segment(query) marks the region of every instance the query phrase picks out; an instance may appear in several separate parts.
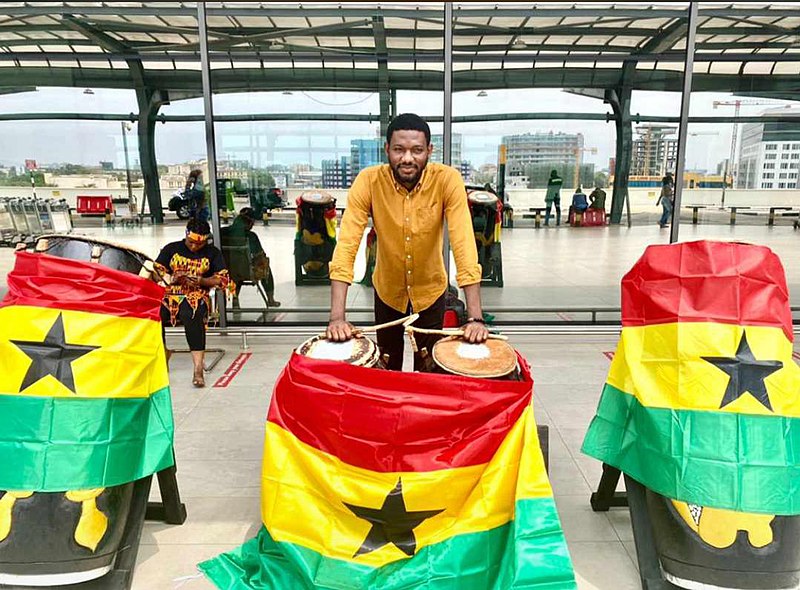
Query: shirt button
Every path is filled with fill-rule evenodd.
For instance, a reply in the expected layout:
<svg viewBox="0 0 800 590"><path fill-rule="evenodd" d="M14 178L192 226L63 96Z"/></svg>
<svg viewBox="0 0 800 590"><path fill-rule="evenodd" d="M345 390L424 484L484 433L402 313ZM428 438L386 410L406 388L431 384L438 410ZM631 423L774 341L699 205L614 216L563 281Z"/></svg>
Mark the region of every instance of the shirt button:
<svg viewBox="0 0 800 590"><path fill-rule="evenodd" d="M410 220L409 216L408 218L407 216L405 219L406 222L409 222Z"/></svg>
<svg viewBox="0 0 800 590"><path fill-rule="evenodd" d="M407 259L411 260L410 259L412 258L411 255L407 255Z"/></svg>
<svg viewBox="0 0 800 590"><path fill-rule="evenodd" d="M408 236L406 237L406 241L410 241L411 238Z"/></svg>
<svg viewBox="0 0 800 590"><path fill-rule="evenodd" d="M408 269L407 274L411 274L412 272L413 271L409 270Z"/></svg>

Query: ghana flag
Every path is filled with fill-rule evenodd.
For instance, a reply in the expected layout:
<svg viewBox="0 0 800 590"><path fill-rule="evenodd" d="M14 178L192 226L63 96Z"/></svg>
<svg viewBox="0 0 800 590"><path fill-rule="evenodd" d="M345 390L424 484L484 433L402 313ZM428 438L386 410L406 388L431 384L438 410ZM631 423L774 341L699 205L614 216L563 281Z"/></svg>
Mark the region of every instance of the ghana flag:
<svg viewBox="0 0 800 590"><path fill-rule="evenodd" d="M650 247L622 281L622 333L595 416L584 440L583 452L616 467L663 496L699 505L744 512L786 515L800 514L800 370L792 358L793 331L784 270L777 256L766 247L736 243L701 241Z"/></svg>
<svg viewBox="0 0 800 590"><path fill-rule="evenodd" d="M13 271L8 276L8 293L0 306L0 463L0 490L58 491L107 487L133 481L171 465L173 427L170 395L159 313L163 289L146 279L96 264L31 253L18 253Z"/></svg>
<svg viewBox="0 0 800 590"><path fill-rule="evenodd" d="M435 590L575 589L574 575L543 462L531 406L532 381L526 364L520 359L525 381L495 381L437 375L389 372L293 355L276 384L267 423L262 482L262 526L258 536L236 550L199 565L208 578L222 589Z"/></svg>

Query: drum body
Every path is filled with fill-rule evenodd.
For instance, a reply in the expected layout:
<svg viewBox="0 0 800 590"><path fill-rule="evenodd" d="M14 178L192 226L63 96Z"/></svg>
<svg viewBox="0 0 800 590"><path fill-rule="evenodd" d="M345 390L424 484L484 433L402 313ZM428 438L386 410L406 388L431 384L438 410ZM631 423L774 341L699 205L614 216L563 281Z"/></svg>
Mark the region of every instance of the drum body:
<svg viewBox="0 0 800 590"><path fill-rule="evenodd" d="M434 363L434 370L438 372L470 377L506 380L521 380L520 372L515 351L506 341L495 339L490 339L480 344L473 344L466 342L460 337L451 336L438 341L433 347L432 356Z"/></svg>
<svg viewBox="0 0 800 590"><path fill-rule="evenodd" d="M152 259L145 254L129 247L85 236L52 234L40 236L37 240L33 251L58 257L97 263L110 268L133 274L150 279L154 278L154 267Z"/></svg>
<svg viewBox="0 0 800 590"><path fill-rule="evenodd" d="M56 492L0 492L0 584L23 586L51 586L77 583L102 577L111 570L126 526L135 483L94 490L75 490ZM78 236L47 235L38 238L34 252L65 258L95 262L114 269L142 276L149 276L148 265L152 270L152 262L146 255L123 246Z"/></svg>
<svg viewBox="0 0 800 590"><path fill-rule="evenodd" d="M295 351L299 354L311 358L345 362L352 365L370 368L385 368L385 365L381 359L378 347L372 340L362 336L358 336L344 342L332 342L321 336L315 336L301 344Z"/></svg>
<svg viewBox="0 0 800 590"><path fill-rule="evenodd" d="M335 199L329 194L323 191L306 191L297 198L297 234L295 244L295 255L299 264L307 274L314 277L323 278L328 277L328 264L332 258L336 242L336 220Z"/></svg>
<svg viewBox="0 0 800 590"><path fill-rule="evenodd" d="M647 489L647 505L662 571L669 582L681 588L696 590L712 588L722 590L784 590L800 588L800 517L756 514L713 509L672 500Z"/></svg>

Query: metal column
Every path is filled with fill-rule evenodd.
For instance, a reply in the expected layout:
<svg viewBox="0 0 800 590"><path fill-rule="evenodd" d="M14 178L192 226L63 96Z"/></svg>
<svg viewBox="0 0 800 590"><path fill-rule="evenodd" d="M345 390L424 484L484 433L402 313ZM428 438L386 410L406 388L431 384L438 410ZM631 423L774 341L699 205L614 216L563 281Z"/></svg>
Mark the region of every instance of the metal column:
<svg viewBox="0 0 800 590"><path fill-rule="evenodd" d="M453 40L453 10L451 2L445 2L444 23L444 67L443 112L442 159L444 165L451 165L452 155L452 82L453 64L452 60ZM443 253L446 276L449 284L450 278L450 245L449 234L445 230L443 245Z"/></svg>
<svg viewBox="0 0 800 590"><path fill-rule="evenodd" d="M205 2L197 2L197 10L198 28L201 56L201 68L204 105L205 127L208 167L209 196L213 235L220 240L220 226L219 211L217 194L216 156L212 90L210 76L210 64L208 47L206 11ZM219 312L219 324L223 329L227 324L225 298L222 290L217 290L217 308Z"/></svg>
<svg viewBox="0 0 800 590"><path fill-rule="evenodd" d="M165 92L146 89L139 89L137 93L137 100L139 107L137 130L139 157L143 180L145 197L150 210L150 214L154 224L160 224L164 222L158 168L155 150L155 136L156 116L162 104L168 104L169 100Z"/></svg>
<svg viewBox="0 0 800 590"><path fill-rule="evenodd" d="M632 119L630 111L632 88L626 82L626 76L632 68L628 63L623 66L622 85L614 89L609 89L606 93L605 100L611 107L614 113L616 133L616 141L614 179L610 211L612 224L622 223L623 208L628 201L628 187L632 157ZM635 64L631 65L635 68Z"/></svg>
<svg viewBox="0 0 800 590"><path fill-rule="evenodd" d="M690 102L691 96L696 33L698 13L698 2L692 1L689 5L685 63L682 92L680 118L678 134L678 143L676 155L676 168L674 198L670 236L670 243L678 242L681 200L684 182L685 160Z"/></svg>

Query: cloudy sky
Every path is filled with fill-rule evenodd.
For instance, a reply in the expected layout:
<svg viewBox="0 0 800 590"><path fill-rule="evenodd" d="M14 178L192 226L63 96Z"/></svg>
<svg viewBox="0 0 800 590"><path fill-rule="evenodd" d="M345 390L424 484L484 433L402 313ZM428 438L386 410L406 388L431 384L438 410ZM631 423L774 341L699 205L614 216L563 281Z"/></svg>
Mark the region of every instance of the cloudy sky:
<svg viewBox="0 0 800 590"><path fill-rule="evenodd" d="M253 164L310 162L318 167L322 159L348 155L350 139L376 136L377 124L320 122L273 122L265 123L222 123L216 125L218 158L249 159ZM27 158L43 163L67 162L94 165L103 160L110 160L120 167L125 163L119 122L41 121L0 122L0 165L19 165ZM614 124L596 121L545 120L459 124L453 130L463 136L463 158L477 165L496 161L497 147L503 135L530 132L584 133L586 147L598 148L596 154L585 154L585 159L604 169L615 152ZM289 113L378 113L378 96L374 93L296 92L289 96L278 93L256 93L215 96L216 114ZM484 98L472 92L453 95L453 115L530 112L610 113L610 109L600 100L574 95L561 90L490 90ZM0 113L46 112L128 113L137 111L133 91L97 89L85 94L84 89L42 88L37 91L0 96ZM156 146L159 164L172 164L205 157L204 126L202 122L157 124ZM732 124L691 125L687 152L687 168L715 170L717 164L729 155ZM634 92L632 112L650 115L679 115L680 97L678 93ZM423 115L442 115L442 92L398 92L399 112L411 111ZM718 93L692 93L691 115L733 115L732 107L714 110L712 102L732 96ZM202 99L175 102L162 110L167 114L203 114ZM137 163L135 130L128 137L132 162ZM767 106L744 106L741 114L760 114ZM441 132L441 125L432 125L434 133Z"/></svg>

